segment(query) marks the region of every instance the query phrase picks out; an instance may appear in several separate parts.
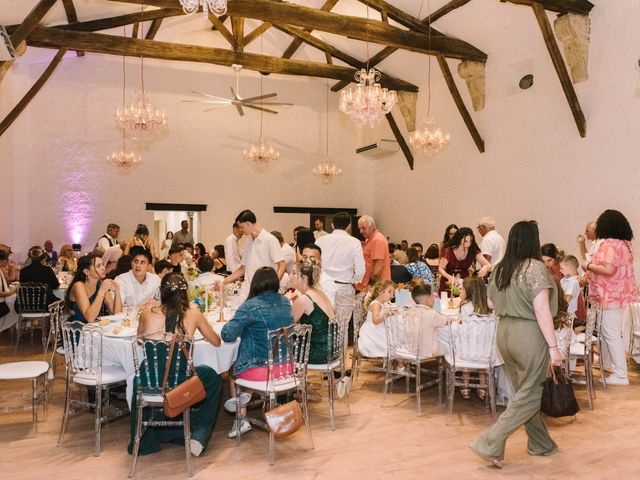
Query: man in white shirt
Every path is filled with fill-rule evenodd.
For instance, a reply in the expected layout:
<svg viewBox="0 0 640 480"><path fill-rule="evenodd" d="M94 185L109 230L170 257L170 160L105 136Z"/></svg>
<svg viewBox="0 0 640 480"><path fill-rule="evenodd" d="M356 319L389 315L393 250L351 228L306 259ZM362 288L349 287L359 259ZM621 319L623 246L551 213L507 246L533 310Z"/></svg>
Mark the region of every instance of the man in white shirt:
<svg viewBox="0 0 640 480"><path fill-rule="evenodd" d="M215 284L222 281L225 277L211 272L214 270L214 261L212 257L208 255L206 255L198 259L198 268L201 272L198 277L189 283L190 288L202 287L209 288Z"/></svg>
<svg viewBox="0 0 640 480"><path fill-rule="evenodd" d="M327 235L328 234L324 229L324 221L321 219L316 219L314 223L315 230L313 233L316 240L323 236Z"/></svg>
<svg viewBox="0 0 640 480"><path fill-rule="evenodd" d="M130 253L132 259L131 263L132 269L128 272L117 276L115 280L120 287L120 291L123 304L128 305L142 305L157 297L158 291L161 281L158 275L148 272L148 267L152 260L150 252L143 247L137 246L131 248Z"/></svg>
<svg viewBox="0 0 640 480"><path fill-rule="evenodd" d="M243 236L237 223L235 221L232 227L233 233L226 238L223 245L225 253L225 258L227 262L227 270L231 273L235 272L239 268L241 267L242 263L239 245L239 239Z"/></svg>
<svg viewBox="0 0 640 480"><path fill-rule="evenodd" d="M495 230L496 226L495 220L491 217L484 217L480 219L477 227L479 232L483 237L482 241L479 246L482 253L489 262L494 266L500 262L504 256L506 245L504 238Z"/></svg>
<svg viewBox="0 0 640 480"><path fill-rule="evenodd" d="M296 253L294 249L289 244L285 243L284 238L281 232L277 231L272 231L271 233L279 242L281 246L282 254L286 267L286 274L291 275L296 262Z"/></svg>
<svg viewBox="0 0 640 480"><path fill-rule="evenodd" d="M106 233L97 241L96 247L100 248L105 252L109 247L118 246L117 238L119 234L120 228L117 224L111 223L107 226Z"/></svg>
<svg viewBox="0 0 640 480"><path fill-rule="evenodd" d="M596 237L596 222L592 221L586 224L585 233L577 236L577 241L579 245L581 259L585 261L590 261L595 248L598 243Z"/></svg>
<svg viewBox="0 0 640 480"><path fill-rule="evenodd" d="M230 275L221 283L225 284L230 283L244 275L244 281L240 293L240 298L245 299L248 295L250 286L254 273L260 268L266 266L273 268L277 273L279 281L285 272L286 267L279 242L273 235L257 224L257 220L255 214L249 210L244 210L237 216L236 221L243 235L248 235L249 237L246 243L242 257L242 265Z"/></svg>
<svg viewBox="0 0 640 480"><path fill-rule="evenodd" d="M322 251L320 247L315 244L309 244L304 247L301 257L302 261L305 262L310 260L318 264L321 268L319 283L320 288L327 297L334 309L336 305L336 296L337 290L335 281L326 273L322 267Z"/></svg>
<svg viewBox="0 0 640 480"><path fill-rule="evenodd" d="M350 235L351 225L351 216L346 212L337 212L333 218L333 232L318 239L316 243L322 250L322 270L328 274L334 281L336 290L336 305L345 309L344 313L350 318L353 308L355 293L355 286L362 280L365 270L364 257L361 242L356 238Z"/></svg>

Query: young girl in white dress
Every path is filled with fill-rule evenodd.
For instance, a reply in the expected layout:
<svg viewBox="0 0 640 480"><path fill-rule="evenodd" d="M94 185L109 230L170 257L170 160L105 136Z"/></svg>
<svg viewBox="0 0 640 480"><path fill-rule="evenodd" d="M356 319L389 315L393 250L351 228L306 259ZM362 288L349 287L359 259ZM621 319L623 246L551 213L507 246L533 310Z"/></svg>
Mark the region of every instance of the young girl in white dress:
<svg viewBox="0 0 640 480"><path fill-rule="evenodd" d="M374 285L367 303L367 317L359 332L358 349L364 356L371 357L386 357L387 353L387 343L384 319L388 316L395 313L391 310L383 308L388 305L394 295L394 286L392 282L388 280L380 280Z"/></svg>

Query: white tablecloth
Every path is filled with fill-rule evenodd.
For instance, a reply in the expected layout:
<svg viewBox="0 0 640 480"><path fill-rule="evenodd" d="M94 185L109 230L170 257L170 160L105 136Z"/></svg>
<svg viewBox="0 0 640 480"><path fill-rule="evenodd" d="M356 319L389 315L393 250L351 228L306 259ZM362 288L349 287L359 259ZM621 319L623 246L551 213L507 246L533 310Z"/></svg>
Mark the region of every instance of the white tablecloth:
<svg viewBox="0 0 640 480"><path fill-rule="evenodd" d="M223 343L217 348L203 339L198 339L194 342L193 351L193 358L196 366L203 365L209 366L218 373L222 374L230 369L237 356L240 340L232 343ZM135 374L133 359L132 341L131 337L113 337L103 336L103 365L118 365L124 368L127 378L127 399L130 406L133 390L133 385ZM224 323L212 323L214 329L219 335ZM143 353L141 347L136 347L139 362Z"/></svg>
<svg viewBox="0 0 640 480"><path fill-rule="evenodd" d="M4 300L7 304L10 310L8 314L2 318L0 318L0 332L1 332L10 328L17 323L18 319L18 315L15 311L14 305L17 297L15 294L8 297L5 297Z"/></svg>

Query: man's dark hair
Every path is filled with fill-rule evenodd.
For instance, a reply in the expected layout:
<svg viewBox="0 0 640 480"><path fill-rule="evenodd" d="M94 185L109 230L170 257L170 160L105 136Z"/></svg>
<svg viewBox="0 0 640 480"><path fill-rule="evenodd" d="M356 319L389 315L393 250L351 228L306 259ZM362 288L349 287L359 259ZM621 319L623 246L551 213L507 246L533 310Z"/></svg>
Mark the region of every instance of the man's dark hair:
<svg viewBox="0 0 640 480"><path fill-rule="evenodd" d="M281 232L277 231L272 231L271 234L281 243L285 242L284 241L284 238Z"/></svg>
<svg viewBox="0 0 640 480"><path fill-rule="evenodd" d="M236 217L235 222L239 224L239 223L248 222L255 224L257 221L255 214L250 210L244 210Z"/></svg>
<svg viewBox="0 0 640 480"><path fill-rule="evenodd" d="M168 255L172 255L177 253L181 253L184 249L177 245L171 247L168 252Z"/></svg>
<svg viewBox="0 0 640 480"><path fill-rule="evenodd" d="M343 211L336 213L333 217L332 221L334 228L344 230L351 224L351 216L346 212Z"/></svg>
<svg viewBox="0 0 640 480"><path fill-rule="evenodd" d="M239 228L238 222L236 221L235 221L232 226L232 228Z"/></svg>
<svg viewBox="0 0 640 480"><path fill-rule="evenodd" d="M150 251L145 248L141 246L135 246L130 249L130 250L129 254L131 258L132 263L136 256L143 256L147 259L149 263L152 263L152 257Z"/></svg>
<svg viewBox="0 0 640 480"><path fill-rule="evenodd" d="M309 243L304 246L304 249L310 249L318 251L319 254L322 255L322 250L317 244L313 243Z"/></svg>
<svg viewBox="0 0 640 480"><path fill-rule="evenodd" d="M208 255L203 255L205 256L200 257L198 261L198 268L202 273L210 272L213 270L214 266L214 261L212 257Z"/></svg>
<svg viewBox="0 0 640 480"><path fill-rule="evenodd" d="M173 266L169 261L165 260L160 260L155 263L154 267L155 273L159 275L159 274L168 269L171 270L173 269Z"/></svg>

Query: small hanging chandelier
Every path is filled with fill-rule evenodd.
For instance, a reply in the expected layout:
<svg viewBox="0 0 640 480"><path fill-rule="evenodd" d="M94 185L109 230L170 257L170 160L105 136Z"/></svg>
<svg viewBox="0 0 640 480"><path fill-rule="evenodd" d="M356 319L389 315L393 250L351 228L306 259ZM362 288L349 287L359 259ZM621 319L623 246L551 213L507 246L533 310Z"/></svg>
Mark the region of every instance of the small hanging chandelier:
<svg viewBox="0 0 640 480"><path fill-rule="evenodd" d="M260 135L256 143L251 145L250 148L243 151L243 155L245 159L251 162L258 167L266 167L278 160L280 153L273 148L268 138L262 136L262 118L261 123Z"/></svg>
<svg viewBox="0 0 640 480"><path fill-rule="evenodd" d="M184 12L187 14L192 14L197 12L200 7L202 7L203 13L208 14L209 11L218 16L226 14L227 10L227 0L179 0Z"/></svg>
<svg viewBox="0 0 640 480"><path fill-rule="evenodd" d="M410 134L408 143L417 150L424 153L429 157L434 156L449 144L450 140L450 135L442 130L438 125L435 119L430 116L431 86L431 57L429 54L428 61L428 97L427 116L420 127ZM431 29L429 26L428 35L429 50L431 45ZM428 18L431 14L430 7L430 0L427 0Z"/></svg>
<svg viewBox="0 0 640 480"><path fill-rule="evenodd" d="M145 90L144 77L144 58L143 51L141 48L140 55L140 89L135 93L136 99L128 105L123 105L122 109L117 108L116 113L117 124L122 128L129 131L134 137L148 137L152 134L158 134L163 132L168 125L165 111L153 105L150 101L149 96ZM140 29L141 40L144 40L142 16L140 23ZM145 6L141 3L141 17Z"/></svg>
<svg viewBox="0 0 640 480"><path fill-rule="evenodd" d="M334 163L329 160L329 85L327 79L326 84L326 155L325 160L315 167L312 171L312 173L322 179L325 184L329 184L335 178L342 174L342 169L340 168Z"/></svg>

